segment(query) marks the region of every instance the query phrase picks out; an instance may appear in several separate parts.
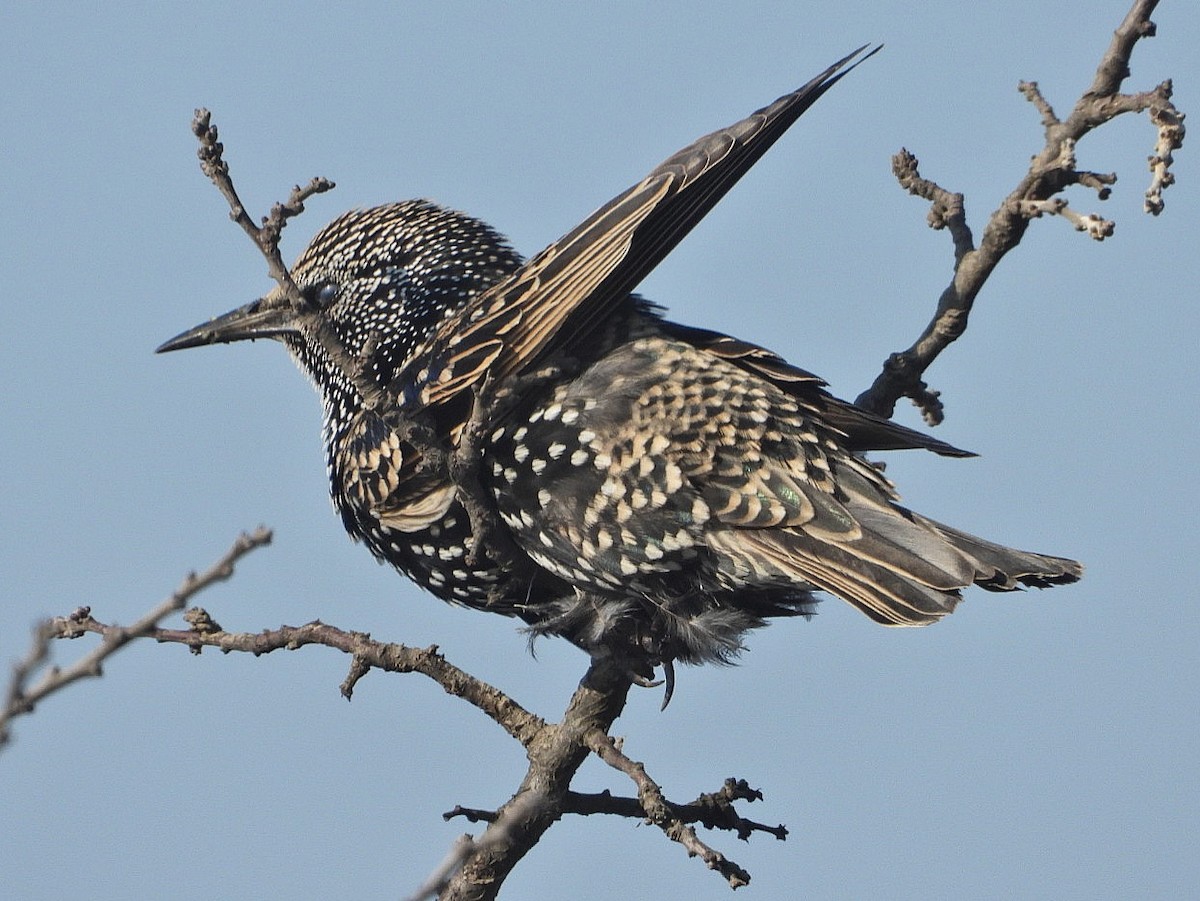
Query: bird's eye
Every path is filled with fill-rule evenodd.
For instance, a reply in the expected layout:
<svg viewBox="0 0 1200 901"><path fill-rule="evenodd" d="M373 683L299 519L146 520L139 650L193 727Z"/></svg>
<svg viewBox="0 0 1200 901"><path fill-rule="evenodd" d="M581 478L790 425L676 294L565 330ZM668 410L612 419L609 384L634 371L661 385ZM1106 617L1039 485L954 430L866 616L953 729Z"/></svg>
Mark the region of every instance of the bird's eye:
<svg viewBox="0 0 1200 901"><path fill-rule="evenodd" d="M322 282L304 288L301 293L308 307L314 311L324 310L330 306L336 298L338 291L337 286L330 282Z"/></svg>

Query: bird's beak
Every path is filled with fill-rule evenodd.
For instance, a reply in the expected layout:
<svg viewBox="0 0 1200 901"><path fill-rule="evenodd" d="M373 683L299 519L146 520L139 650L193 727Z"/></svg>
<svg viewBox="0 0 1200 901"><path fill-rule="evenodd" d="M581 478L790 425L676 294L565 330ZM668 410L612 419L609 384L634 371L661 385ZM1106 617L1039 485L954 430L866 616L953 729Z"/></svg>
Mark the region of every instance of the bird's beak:
<svg viewBox="0 0 1200 901"><path fill-rule="evenodd" d="M298 333L294 323L295 315L290 306L269 294L264 297L217 317L184 332L167 341L156 349L156 353L161 353L206 345L264 338L275 338Z"/></svg>

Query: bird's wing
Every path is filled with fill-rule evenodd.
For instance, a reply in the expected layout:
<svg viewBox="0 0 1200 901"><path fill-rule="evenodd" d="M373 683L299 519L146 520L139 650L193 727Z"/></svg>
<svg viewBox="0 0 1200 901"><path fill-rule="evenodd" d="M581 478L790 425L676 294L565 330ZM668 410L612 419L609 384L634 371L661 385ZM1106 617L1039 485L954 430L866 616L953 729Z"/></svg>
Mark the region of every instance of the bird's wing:
<svg viewBox="0 0 1200 901"><path fill-rule="evenodd" d="M335 487L335 496L350 501L353 508L364 511L377 522L403 532L418 531L440 520L455 498L454 487L442 475L423 466L420 451L399 435L385 419L374 412L363 410L349 423L336 447L330 463Z"/></svg>
<svg viewBox="0 0 1200 901"><path fill-rule="evenodd" d="M777 354L758 345L717 332L663 321L660 326L664 332L765 379L796 399L803 402L828 425L841 434L844 448L858 453L883 450L926 449L943 456L958 457L976 456L973 452L963 450L924 433L901 425L848 402L838 399L825 390L826 383L819 377L789 363Z"/></svg>
<svg viewBox="0 0 1200 901"><path fill-rule="evenodd" d="M606 316L676 245L764 153L828 89L879 47L862 56L864 46L826 69L802 87L735 124L707 135L665 160L645 178L597 210L573 230L528 261L521 269L483 294L440 328L417 372L402 372L397 390L405 402L427 408L452 401L490 377L500 379L531 369L552 349L587 331Z"/></svg>

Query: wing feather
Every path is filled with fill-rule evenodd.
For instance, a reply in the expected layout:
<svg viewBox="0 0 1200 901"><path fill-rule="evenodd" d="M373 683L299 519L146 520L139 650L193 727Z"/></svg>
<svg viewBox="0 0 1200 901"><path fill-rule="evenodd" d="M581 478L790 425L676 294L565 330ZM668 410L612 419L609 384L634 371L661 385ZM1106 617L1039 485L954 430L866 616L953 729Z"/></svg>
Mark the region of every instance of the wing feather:
<svg viewBox="0 0 1200 901"><path fill-rule="evenodd" d="M419 373L402 372L398 393L427 407L446 403L481 384L488 374L500 379L534 367L541 358L574 335L584 334L614 309L809 107L855 66L880 48L863 55L864 46L837 62L802 87L731 126L709 134L668 158L645 178L597 210L563 238L548 247L444 324L431 343ZM462 344L487 343L501 337L504 344L497 355L454 354Z"/></svg>

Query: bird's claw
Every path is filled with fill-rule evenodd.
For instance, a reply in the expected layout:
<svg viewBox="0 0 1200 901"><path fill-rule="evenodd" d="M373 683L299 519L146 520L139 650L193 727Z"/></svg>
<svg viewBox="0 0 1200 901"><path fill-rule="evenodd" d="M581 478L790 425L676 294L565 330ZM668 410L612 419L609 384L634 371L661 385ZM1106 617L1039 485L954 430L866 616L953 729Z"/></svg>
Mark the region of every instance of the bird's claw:
<svg viewBox="0 0 1200 901"><path fill-rule="evenodd" d="M659 711L665 711L673 696L675 687L675 671L672 658L667 658L662 661L664 675L664 679L662 680L665 685L663 700Z"/></svg>
<svg viewBox="0 0 1200 901"><path fill-rule="evenodd" d="M632 671L630 671L629 675L633 683L638 686L644 688L654 688L664 684L664 680L658 679L652 679Z"/></svg>
<svg viewBox="0 0 1200 901"><path fill-rule="evenodd" d="M669 704L673 696L676 682L674 665L672 659L666 659L662 661L664 675L662 679L655 679L646 676L632 669L627 672L633 684L643 688L655 688L661 686L665 686L663 699L660 710L665 710Z"/></svg>

